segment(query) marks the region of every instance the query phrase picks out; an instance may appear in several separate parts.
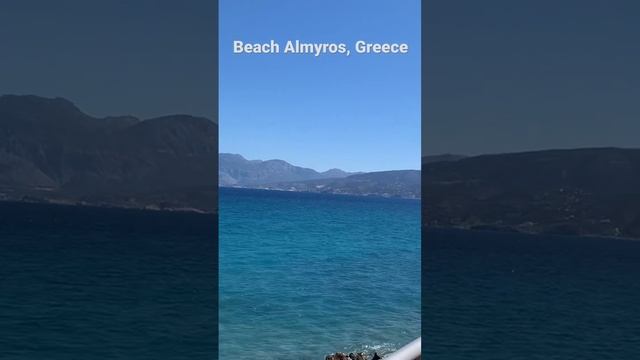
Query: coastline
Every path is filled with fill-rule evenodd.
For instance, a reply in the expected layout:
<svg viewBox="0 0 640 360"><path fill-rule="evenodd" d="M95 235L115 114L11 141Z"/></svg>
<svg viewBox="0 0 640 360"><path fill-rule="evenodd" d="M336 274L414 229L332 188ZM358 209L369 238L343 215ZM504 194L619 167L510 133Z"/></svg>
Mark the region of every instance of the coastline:
<svg viewBox="0 0 640 360"><path fill-rule="evenodd" d="M15 198L0 198L0 203L7 204L32 204L101 209L116 209L165 213L179 213L203 215L218 215L217 206L214 211L186 206L161 206L157 204L128 204L103 202L99 203L58 199L49 199L30 197L21 199ZM578 233L572 234L552 232L527 230L513 226L501 227L486 225L456 225L448 226L432 225L422 223L423 230L433 229L438 230L457 230L484 233L506 234L511 233L525 235L539 236L544 235L558 237L583 237L601 239L632 241L640 241L640 238L628 236L618 236L606 234L590 233ZM295 193L309 195L328 195L346 198L382 200L420 201L422 199L365 195L341 194L300 191L237 187L220 187L220 189L242 190L284 193Z"/></svg>
<svg viewBox="0 0 640 360"><path fill-rule="evenodd" d="M47 197L42 194L34 194L28 191L19 191L13 196L8 196L5 188L4 196L0 196L0 202L5 203L30 204L57 205L62 206L132 210L177 213L189 213L205 215L217 215L217 204L211 209L207 209L186 205L164 205L153 202L146 203L146 202L100 201L91 201L58 197ZM243 187L232 187L222 186L217 189L244 190L283 193L294 193L312 195L327 195L348 198L384 200L420 201L421 198L408 197L386 196L375 194L360 194L306 191L301 191Z"/></svg>
<svg viewBox="0 0 640 360"><path fill-rule="evenodd" d="M80 202L75 201L39 199L29 199L25 200L15 199L0 199L0 203L7 204L26 204L47 205L84 208L105 209L116 209L136 211L143 211L163 213L182 213L204 215L217 215L217 211L210 211L188 207L160 207L156 205L143 205L137 206L118 204L107 204Z"/></svg>
<svg viewBox="0 0 640 360"><path fill-rule="evenodd" d="M344 193L325 192L315 191L306 191L288 190L267 188L249 187L220 186L219 189L226 189L249 190L271 192L292 193L309 194L338 196L349 197L362 198L381 199L400 200L421 201L421 197L412 197L390 196L385 196L377 194L366 194Z"/></svg>

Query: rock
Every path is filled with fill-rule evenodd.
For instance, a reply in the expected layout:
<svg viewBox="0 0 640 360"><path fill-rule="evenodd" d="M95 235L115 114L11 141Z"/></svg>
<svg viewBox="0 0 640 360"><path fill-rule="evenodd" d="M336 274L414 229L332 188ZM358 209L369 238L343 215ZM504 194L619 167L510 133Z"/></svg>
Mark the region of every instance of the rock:
<svg viewBox="0 0 640 360"><path fill-rule="evenodd" d="M333 354L326 356L325 360L367 360L367 356L363 353L362 352L345 354L345 353L338 352Z"/></svg>
<svg viewBox="0 0 640 360"><path fill-rule="evenodd" d="M326 360L350 360L349 356L348 355L344 353L339 352L327 356L325 359Z"/></svg>

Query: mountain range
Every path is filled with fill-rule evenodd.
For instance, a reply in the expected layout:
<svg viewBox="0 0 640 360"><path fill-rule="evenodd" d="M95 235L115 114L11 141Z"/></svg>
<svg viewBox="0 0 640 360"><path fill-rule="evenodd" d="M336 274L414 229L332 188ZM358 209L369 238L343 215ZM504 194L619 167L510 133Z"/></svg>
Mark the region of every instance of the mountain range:
<svg viewBox="0 0 640 360"><path fill-rule="evenodd" d="M219 182L220 186L237 186L248 187L273 183L291 181L302 181L318 179L339 178L343 178L353 174L339 169L333 169L323 172L318 172L313 169L295 166L285 161L276 159L264 161L260 160L248 160L239 154L220 153L219 158Z"/></svg>
<svg viewBox="0 0 640 360"><path fill-rule="evenodd" d="M364 173L349 173L337 169L321 172L292 165L282 160L248 160L239 155L217 153L218 124L213 120L185 115L173 115L143 120L132 116L91 117L66 99L9 95L0 97L0 200L42 202L135 208L216 212L218 185L262 189L408 198L423 198L423 223L427 226L560 234L614 236L640 238L640 149L605 148L538 151L477 156L443 155L423 158L422 175L418 169Z"/></svg>
<svg viewBox="0 0 640 360"><path fill-rule="evenodd" d="M244 187L400 197L418 197L420 190L417 175L366 174L350 173L337 169L321 172L292 165L282 160L247 160L236 154L218 154L218 124L208 119L186 115L172 115L143 120L132 116L93 117L83 112L74 103L62 98L47 98L36 96L5 95L0 97L0 201L24 201L167 210L191 210L205 212L216 212L218 180L222 186ZM403 186L411 186L408 192Z"/></svg>
<svg viewBox="0 0 640 360"><path fill-rule="evenodd" d="M420 170L401 170L360 173L351 173L338 169L333 169L323 172L319 172L312 169L295 166L283 160L248 160L240 155L234 154L220 153L220 159L219 182L220 186L274 190L312 192L364 196L372 196L416 199L420 197Z"/></svg>
<svg viewBox="0 0 640 360"><path fill-rule="evenodd" d="M270 190L295 191L349 195L412 199L419 199L421 195L421 176L419 170L395 170L391 171L381 171L377 172L361 173L339 178L330 178L302 181L289 181L259 185L253 187Z"/></svg>
<svg viewBox="0 0 640 360"><path fill-rule="evenodd" d="M436 162L423 161L423 225L432 226L558 234L614 236L640 238L640 149L598 148L564 150L550 150L468 157L456 161Z"/></svg>
<svg viewBox="0 0 640 360"><path fill-rule="evenodd" d="M66 99L8 95L0 97L0 200L37 201L142 208L177 209L187 208L213 212L217 204L217 123L208 119L186 115L173 115L144 120L131 116L97 118L87 115Z"/></svg>

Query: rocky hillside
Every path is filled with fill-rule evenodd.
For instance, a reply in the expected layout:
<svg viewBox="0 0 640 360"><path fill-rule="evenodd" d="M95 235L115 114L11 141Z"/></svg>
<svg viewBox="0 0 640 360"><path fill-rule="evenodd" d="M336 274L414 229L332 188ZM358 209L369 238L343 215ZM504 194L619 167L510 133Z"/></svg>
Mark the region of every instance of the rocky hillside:
<svg viewBox="0 0 640 360"><path fill-rule="evenodd" d="M419 170L396 170L392 171L373 172L351 175L345 178L333 179L325 179L291 182L283 182L270 184L266 184L256 187L265 189L289 191L298 191L322 193L351 195L362 196L371 196L395 198L416 199L420 198L421 186L421 178Z"/></svg>
<svg viewBox="0 0 640 360"><path fill-rule="evenodd" d="M429 226L445 226L542 233L615 236L640 238L640 149L598 148L594 149L554 150L479 156L460 159L456 161L423 163L423 190L424 222Z"/></svg>
<svg viewBox="0 0 640 360"><path fill-rule="evenodd" d="M296 166L282 160L247 160L243 156L236 154L221 153L219 157L220 168L219 171L219 180L220 186L234 186L251 187L271 183L293 181L301 181L317 179L342 178L352 174L338 169L333 169L323 172L318 172L312 169Z"/></svg>
<svg viewBox="0 0 640 360"><path fill-rule="evenodd" d="M57 98L53 99L34 96L17 96L10 95L0 97L0 199L80 203L96 205L176 209L181 208L192 208L203 211L212 211L216 208L217 150L217 124L211 120L185 115L176 115L144 120L129 116L94 118L84 113L68 100Z"/></svg>

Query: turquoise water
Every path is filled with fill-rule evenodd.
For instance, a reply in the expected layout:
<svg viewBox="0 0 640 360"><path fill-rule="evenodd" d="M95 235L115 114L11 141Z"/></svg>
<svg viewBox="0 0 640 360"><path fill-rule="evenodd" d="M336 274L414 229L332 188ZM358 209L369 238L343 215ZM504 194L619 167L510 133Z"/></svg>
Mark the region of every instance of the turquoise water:
<svg viewBox="0 0 640 360"><path fill-rule="evenodd" d="M219 262L219 346L221 359L270 359L274 358L323 359L325 354L337 351L389 352L420 336L420 203L416 201L235 189L220 189Z"/></svg>
<svg viewBox="0 0 640 360"><path fill-rule="evenodd" d="M218 334L222 359L273 359L275 353L296 359L321 359L325 353L340 350L391 350L420 333L418 253L416 202L222 190L222 211L234 216L222 217L220 334L217 325L217 269L215 217L205 215L10 203L0 203L0 359L155 359L216 359ZM563 359L640 359L640 241L446 230L428 230L424 241L423 340L425 359L462 360ZM285 216L287 221L272 221Z"/></svg>

